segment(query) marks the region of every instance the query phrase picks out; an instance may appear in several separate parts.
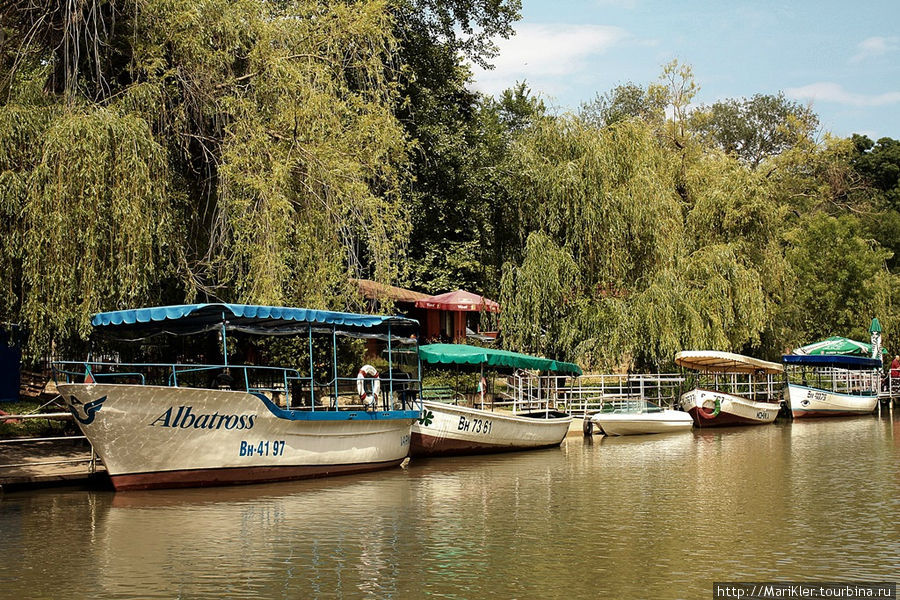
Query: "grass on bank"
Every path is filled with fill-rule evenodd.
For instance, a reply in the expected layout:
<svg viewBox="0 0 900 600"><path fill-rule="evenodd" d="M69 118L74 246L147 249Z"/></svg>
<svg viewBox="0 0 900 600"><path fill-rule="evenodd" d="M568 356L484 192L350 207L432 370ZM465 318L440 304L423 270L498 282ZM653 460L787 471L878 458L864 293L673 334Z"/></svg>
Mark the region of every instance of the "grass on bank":
<svg viewBox="0 0 900 600"><path fill-rule="evenodd" d="M23 437L46 437L76 434L77 428L72 421L63 421L43 419L28 419L15 422L0 422L0 439ZM66 411L62 406L52 404L46 406L41 402L28 400L15 402L0 402L0 411L13 415L32 414L38 412L61 412Z"/></svg>

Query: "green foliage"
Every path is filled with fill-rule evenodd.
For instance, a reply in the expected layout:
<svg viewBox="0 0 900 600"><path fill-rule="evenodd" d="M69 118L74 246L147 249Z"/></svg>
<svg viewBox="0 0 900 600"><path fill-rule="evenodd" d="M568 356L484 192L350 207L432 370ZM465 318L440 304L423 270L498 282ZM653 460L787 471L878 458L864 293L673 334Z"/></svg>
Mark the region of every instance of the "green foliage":
<svg viewBox="0 0 900 600"><path fill-rule="evenodd" d="M758 342L760 332L765 325L767 304L760 273L745 263L730 244L716 244L703 247L649 278L647 286L632 298L629 314L634 335L630 349L638 364L659 366L670 362L678 350L706 348L735 350Z"/></svg>
<svg viewBox="0 0 900 600"><path fill-rule="evenodd" d="M884 247L890 250L894 255L887 260L888 267L896 273L900 267L900 141L889 138L882 138L876 143L865 136L853 135L851 139L853 146L850 162L853 168L860 176L865 186L864 195L871 195L872 210L863 216L867 231Z"/></svg>
<svg viewBox="0 0 900 600"><path fill-rule="evenodd" d="M756 168L766 158L779 154L802 140L811 138L818 126L818 119L810 108L788 100L781 91L776 95L757 94L748 99L728 99L717 102L708 107L701 107L690 114L690 126L708 146L717 148L742 160L752 168Z"/></svg>
<svg viewBox="0 0 900 600"><path fill-rule="evenodd" d="M874 188L884 193L884 200L887 206L895 210L900 210L900 141L886 137L880 138L876 144L867 137L854 134L851 139L855 151L851 161L853 166L867 181Z"/></svg>
<svg viewBox="0 0 900 600"><path fill-rule="evenodd" d="M577 307L575 303L581 285L578 267L570 254L558 246L545 234L535 231L528 236L524 258L520 267L510 264L505 265L501 286L501 296L504 300L500 320L506 347L518 351L530 351L546 356L566 356L570 354L578 340L571 337L575 329L568 323Z"/></svg>
<svg viewBox="0 0 900 600"><path fill-rule="evenodd" d="M686 124L691 111L690 105L694 97L700 88L693 76L693 71L690 65L680 63L676 58L664 65L660 80L660 84L666 88L668 104L672 110L672 118L666 122L666 128L673 143L678 149L685 148L687 134Z"/></svg>
<svg viewBox="0 0 900 600"><path fill-rule="evenodd" d="M660 84L651 84L645 88L634 83L630 82L618 86L603 94L598 93L592 101L582 105L580 115L585 120L600 127L611 125L628 118L639 118L650 124L661 127L665 120L665 109L668 103L668 90Z"/></svg>
<svg viewBox="0 0 900 600"><path fill-rule="evenodd" d="M874 243L861 237L862 231L857 219L848 215L837 217L818 214L805 217L798 228L792 231L788 237L791 246L787 252L796 281L794 302L803 309L798 316L799 340L814 340L837 334L842 334L859 339L866 339L869 321L872 316L878 316L886 330L893 327L896 317L891 309L891 297L897 284L897 277L885 271L884 262L889 253Z"/></svg>
<svg viewBox="0 0 900 600"><path fill-rule="evenodd" d="M27 292L21 314L32 329L31 347L47 347L52 330L65 336L89 334L89 315L106 307L126 306L146 302L162 277L168 275L170 236L169 208L166 191L165 151L155 142L144 120L116 114L107 108L71 109L58 113L47 126L25 137L30 142L39 136L42 142L40 152L25 179L23 276L22 284ZM0 121L13 115L0 113Z"/></svg>
<svg viewBox="0 0 900 600"><path fill-rule="evenodd" d="M71 421L65 421L42 419L24 419L17 422L6 421L0 422L0 439L19 437L44 437L66 435L74 435L77 426ZM42 407L41 403L35 402L21 401L0 404L0 409L9 414L19 415L32 414L39 412ZM54 406L42 412L58 412L65 409Z"/></svg>
<svg viewBox="0 0 900 600"><path fill-rule="evenodd" d="M494 99L472 92L468 60L485 66L493 54L492 37L511 35L519 0L290 0L268 4L249 0L72 0L11 0L0 29L0 319L28 324L33 357L86 336L91 312L149 304L212 299L356 309L358 300L348 278L362 276L435 293L462 287L500 299L501 338L507 347L577 361L587 368L664 368L680 348L738 350L772 358L786 347L833 334L861 337L872 315L883 321L887 345L900 333L894 255L900 247L899 144L893 139L815 137L816 115L778 93L691 107L698 88L690 66L670 62L657 82L644 87L629 82L599 96L576 115L554 115L523 81ZM361 360L362 346L340 343L339 363L348 369ZM260 351L286 358L304 349L275 341ZM329 350L316 344L316 362Z"/></svg>
<svg viewBox="0 0 900 600"><path fill-rule="evenodd" d="M507 91L498 101L482 99L464 89L467 73L461 69L456 80L448 80L440 95L420 103L421 112L415 126L417 150L411 170L415 178L408 196L413 227L409 247L410 279L414 287L433 293L461 288L483 292L489 296L497 291L502 263L508 258L510 233L508 222L503 219L509 195L497 166L510 149L512 136L544 112L544 104L533 96L523 84Z"/></svg>
<svg viewBox="0 0 900 600"><path fill-rule="evenodd" d="M0 60L0 139L0 213L15 218L0 225L0 265L12 275L3 279L3 315L27 321L34 331L32 350L40 352L52 337L86 336L91 312L159 302L179 302L200 297L249 302L348 307L354 298L347 277L363 274L386 283L398 278L409 219L400 202L401 178L408 151L406 135L394 112L399 100L396 44L388 6L379 0L349 2L306 0L262 4L253 0L142 0L131 2L80 0L65 5L23 2L9 23L20 46L16 61Z"/></svg>
<svg viewBox="0 0 900 600"><path fill-rule="evenodd" d="M392 0L391 9L399 29L398 38L415 49L416 53L435 51L453 56L461 54L483 66L489 66L488 59L496 55L496 47L491 40L496 37L508 38L513 34L512 23L520 18L521 0Z"/></svg>
<svg viewBox="0 0 900 600"><path fill-rule="evenodd" d="M607 114L542 118L518 133L504 167L508 189L517 190L505 218L514 221L526 251L504 270L501 298L503 343L517 350L536 351L578 361L586 368L632 367L658 369L669 365L675 352L689 347L747 352L772 358L796 343L835 334L850 335L855 327L865 327L874 313L893 327L892 278L883 265L891 253L863 237L863 221L845 214L837 220L846 231L831 231L844 242L833 255L815 250L827 233L815 225L841 213L862 211L871 203L859 194L858 177L850 165L850 142L828 137L820 144L805 135L776 155L765 171L727 154L682 126L689 115L687 103L696 89L689 70L670 64L666 70L669 102L682 104L682 115L667 125L664 139L650 119L613 119ZM820 289L832 276L840 282L830 296Z"/></svg>
<svg viewBox="0 0 900 600"><path fill-rule="evenodd" d="M629 289L645 272L671 260L681 239L681 208L678 198L672 193L675 164L659 145L651 130L640 121L624 121L601 131L576 116L540 119L518 138L504 168L509 186L517 191L505 216L516 222L523 243L530 231L543 231L576 259L588 287L603 290Z"/></svg>

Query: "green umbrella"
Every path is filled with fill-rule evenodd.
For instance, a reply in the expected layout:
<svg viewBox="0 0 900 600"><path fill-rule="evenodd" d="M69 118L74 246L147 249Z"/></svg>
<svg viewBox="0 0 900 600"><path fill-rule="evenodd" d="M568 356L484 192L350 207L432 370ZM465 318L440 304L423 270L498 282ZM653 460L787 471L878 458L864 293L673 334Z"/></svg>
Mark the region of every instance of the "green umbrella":
<svg viewBox="0 0 900 600"><path fill-rule="evenodd" d="M882 329L880 323L877 318L873 318L870 327L871 341L872 351L869 357L876 358L880 356L882 348L881 333Z"/></svg>
<svg viewBox="0 0 900 600"><path fill-rule="evenodd" d="M871 357L873 349L871 344L837 336L833 336L824 340L817 342L795 349L793 353L801 355L840 355L867 356Z"/></svg>

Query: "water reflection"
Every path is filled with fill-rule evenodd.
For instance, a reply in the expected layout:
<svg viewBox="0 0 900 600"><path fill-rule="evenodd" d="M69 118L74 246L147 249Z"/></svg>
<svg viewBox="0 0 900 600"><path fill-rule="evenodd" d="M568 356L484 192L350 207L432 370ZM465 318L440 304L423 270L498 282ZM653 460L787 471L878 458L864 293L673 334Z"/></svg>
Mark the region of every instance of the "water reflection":
<svg viewBox="0 0 900 600"><path fill-rule="evenodd" d="M896 419L871 417L812 421L646 437L568 438L560 448L517 454L413 461L409 469L312 481L230 488L120 493L52 492L7 495L0 500L0 579L17 597L90 596L101 598L163 597L217 598L267 597L404 598L428 595L444 598L504 597L708 597L713 580L862 580L895 579L900 566L896 518L900 500Z"/></svg>

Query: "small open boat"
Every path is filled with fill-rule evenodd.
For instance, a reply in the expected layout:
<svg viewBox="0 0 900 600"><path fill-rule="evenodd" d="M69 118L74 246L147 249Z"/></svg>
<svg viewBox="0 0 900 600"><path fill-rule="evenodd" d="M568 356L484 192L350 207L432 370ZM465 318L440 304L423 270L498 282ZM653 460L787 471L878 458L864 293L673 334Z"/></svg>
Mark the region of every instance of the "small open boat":
<svg viewBox="0 0 900 600"><path fill-rule="evenodd" d="M514 395L509 406L500 407L496 402L489 403L490 409L484 409L484 387L481 392L481 408L442 401L424 400L423 405L423 416L413 423L410 456L442 456L490 453L552 447L560 444L568 432L573 417L554 409L555 377L541 377L520 373L511 377ZM483 372L484 368L528 369L548 372L580 374L581 370L577 365L513 352L455 344L432 344L419 347L419 356L422 362L435 365L455 365L477 367Z"/></svg>
<svg viewBox="0 0 900 600"><path fill-rule="evenodd" d="M866 357L839 355L784 355L783 360L788 374L787 398L793 418L848 416L873 413L877 403L882 361Z"/></svg>
<svg viewBox="0 0 900 600"><path fill-rule="evenodd" d="M784 371L780 364L728 352L710 351L682 351L675 356L675 363L681 367L695 371L692 389L682 395L680 401L682 409L689 413L698 427L770 424L775 420L780 409L781 386L776 380Z"/></svg>
<svg viewBox="0 0 900 600"><path fill-rule="evenodd" d="M693 425L693 419L686 412L664 408L640 398L605 404L603 410L591 416L592 423L600 428L608 436L652 434L691 430Z"/></svg>

